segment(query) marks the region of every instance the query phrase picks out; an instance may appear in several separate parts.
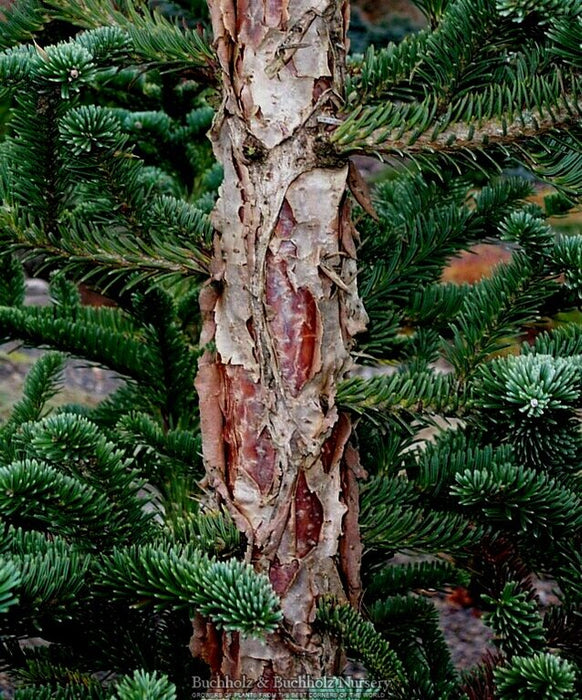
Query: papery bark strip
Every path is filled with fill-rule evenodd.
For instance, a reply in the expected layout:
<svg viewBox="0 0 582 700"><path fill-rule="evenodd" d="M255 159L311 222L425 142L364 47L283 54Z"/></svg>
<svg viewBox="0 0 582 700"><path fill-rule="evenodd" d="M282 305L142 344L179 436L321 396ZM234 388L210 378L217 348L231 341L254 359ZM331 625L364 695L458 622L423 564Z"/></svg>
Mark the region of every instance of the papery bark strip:
<svg viewBox="0 0 582 700"><path fill-rule="evenodd" d="M351 428L348 418L340 416L335 403L336 385L351 369L350 349L353 335L365 328L366 318L356 287L355 237L346 192L348 163L325 155L326 126L317 117L336 113L343 77L347 24L347 2L315 0L210 0L210 9L224 86L223 104L211 132L215 153L224 167L225 177L213 216L217 235L212 266L213 278L202 297L206 351L201 360L198 381L207 486L216 493L218 501L229 509L248 542L247 559L268 576L281 598L284 621L281 630L264 641L223 636L223 653L217 667L214 653L214 675L242 674L252 680L338 673L337 649L331 640L318 634L313 625L318 597L329 594L343 600L357 598L360 551L356 517L347 515L348 508L357 509L357 487L353 457L344 460ZM208 633L199 619L195 622L194 652ZM346 538L357 540L346 549Z"/></svg>

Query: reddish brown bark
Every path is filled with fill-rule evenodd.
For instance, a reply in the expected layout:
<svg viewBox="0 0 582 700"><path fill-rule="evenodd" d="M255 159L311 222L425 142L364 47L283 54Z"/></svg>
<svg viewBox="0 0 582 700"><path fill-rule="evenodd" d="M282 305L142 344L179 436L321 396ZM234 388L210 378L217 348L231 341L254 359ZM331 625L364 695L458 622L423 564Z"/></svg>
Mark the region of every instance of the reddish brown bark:
<svg viewBox="0 0 582 700"><path fill-rule="evenodd" d="M351 427L348 417L339 415L335 402L336 384L351 368L350 350L353 335L364 328L366 318L356 288L355 236L346 195L348 164L323 155L327 121L336 111L342 87L348 4L342 0L213 0L209 3L223 76L224 101L211 133L215 151L226 172L214 218L217 236L213 261L213 279L200 297L204 321L202 344L213 344L201 359L197 383L208 485L230 512L248 541L247 556L257 570L266 574L281 598L284 621L279 632L262 641L224 635L217 647L217 636L198 619L191 648L201 654L205 639L213 643L209 661L214 674L255 680L297 677L338 674L338 653L332 641L318 634L313 625L318 597L328 595L358 603L360 546L357 522L357 452L348 446Z"/></svg>

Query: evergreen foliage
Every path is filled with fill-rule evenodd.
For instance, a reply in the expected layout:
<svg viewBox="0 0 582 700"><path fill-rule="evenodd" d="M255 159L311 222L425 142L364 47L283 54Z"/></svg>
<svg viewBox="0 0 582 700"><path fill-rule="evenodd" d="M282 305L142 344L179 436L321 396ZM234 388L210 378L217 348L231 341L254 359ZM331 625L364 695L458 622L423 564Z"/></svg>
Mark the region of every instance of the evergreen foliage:
<svg viewBox="0 0 582 700"><path fill-rule="evenodd" d="M581 0L417 0L430 23L425 30L350 59L342 123L325 133L334 156L381 155L390 165L372 195L377 219L358 209L360 289L371 322L353 350L362 371L342 381L336 401L354 420L367 479L360 484L364 592L361 611L324 599L317 618L322 631L336 636L390 697L443 700L458 698L574 698L582 696L582 431L582 323L563 323L563 311L579 320L582 284L582 234L557 234L549 217L579 205L582 195ZM212 621L219 629L259 637L276 629L283 615L269 581L243 562L244 538L226 513L209 508L204 490L198 409L194 385L201 320L195 299L209 272L212 230L209 216L223 175L204 135L212 123L219 79L204 1L148 2L136 0L14 0L0 22L0 89L9 113L0 147L0 340L49 349L30 371L21 396L0 428L0 663L19 684L15 699L169 700L190 697L192 676L208 673L187 650L194 615ZM427 590L468 586L495 635L497 651L462 678L455 668ZM68 356L112 369L124 382L97 406L53 406ZM494 242L511 250L511 260L474 285L442 282L445 265L478 242ZM25 302L25 270L51 278L51 304L40 308ZM559 603L544 611L532 585L533 574L554 578ZM111 299L113 307L83 306L77 288L83 282ZM333 678L338 698L374 697L374 688L349 687ZM543 207L530 200L541 180L556 188ZM21 642L40 637L48 644L31 648ZM423 557L404 564L396 553Z"/></svg>
<svg viewBox="0 0 582 700"><path fill-rule="evenodd" d="M347 648L352 650L363 659L373 678L385 681L396 688L405 681L401 662L395 652L390 648L390 644L374 628L371 622L364 619L349 605L335 605L332 600L321 605L318 614L320 622L341 638Z"/></svg>

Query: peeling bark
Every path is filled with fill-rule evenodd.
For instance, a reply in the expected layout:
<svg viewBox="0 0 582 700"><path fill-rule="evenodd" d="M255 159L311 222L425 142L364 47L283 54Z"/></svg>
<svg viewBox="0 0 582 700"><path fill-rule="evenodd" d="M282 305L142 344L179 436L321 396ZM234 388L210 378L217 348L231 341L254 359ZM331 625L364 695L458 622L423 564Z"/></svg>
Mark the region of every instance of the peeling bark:
<svg viewBox="0 0 582 700"><path fill-rule="evenodd" d="M204 638L212 642L212 673L256 680L310 674L314 676L338 674L337 652L331 640L321 638L312 627L318 597L328 594L357 603L359 595L359 535L357 525L357 452L349 447L350 421L339 414L335 404L336 382L349 372L352 337L364 328L367 319L356 289L355 232L351 223L347 193L348 164L322 156L327 126L317 118L335 114L343 81L348 5L344 0L211 0L210 7L217 49L223 73L224 99L212 131L215 154L224 166L225 178L214 214L217 236L212 267L213 279L202 293L203 345L214 343L201 359L197 383L208 485L229 510L248 542L247 559L268 576L282 600L284 622L280 632L263 641L224 635L218 652L215 633L196 620L192 651L200 653Z"/></svg>

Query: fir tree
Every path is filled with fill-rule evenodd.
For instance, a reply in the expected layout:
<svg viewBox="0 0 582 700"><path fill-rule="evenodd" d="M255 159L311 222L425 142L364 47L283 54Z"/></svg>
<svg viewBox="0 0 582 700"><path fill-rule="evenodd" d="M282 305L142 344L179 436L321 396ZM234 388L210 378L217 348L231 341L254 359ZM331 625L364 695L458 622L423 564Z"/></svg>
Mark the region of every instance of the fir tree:
<svg viewBox="0 0 582 700"><path fill-rule="evenodd" d="M0 625L3 664L18 684L16 699L115 698L119 700L191 698L193 679L221 684L244 679L248 689L285 697L282 682L326 676L326 691L314 688L309 697L462 698L574 698L582 695L581 325L572 321L524 342L524 329L581 305L582 235L558 235L547 219L575 207L582 195L581 0L418 0L428 27L393 44L348 57L348 1L279 1L12 0L0 25L0 86L8 107L0 150L0 338L51 349L36 364L0 432ZM465 675L455 668L426 589L468 585L485 611L499 650ZM118 372L125 383L96 407L49 408L70 355ZM513 250L512 259L474 286L445 284L441 274L450 259L480 241L502 241ZM25 304L23 267L51 276L51 306ZM373 155L388 162L387 175L370 194L352 158ZM540 573L555 579L560 602L544 612L532 581ZM81 281L111 298L115 307L83 307L77 290ZM344 678L346 654L365 664L366 683ZM556 188L541 206L531 202L534 177ZM417 563L397 563L398 552L423 554ZM429 425L435 436L426 443L418 434ZM37 647L22 643L33 636L49 643Z"/></svg>

